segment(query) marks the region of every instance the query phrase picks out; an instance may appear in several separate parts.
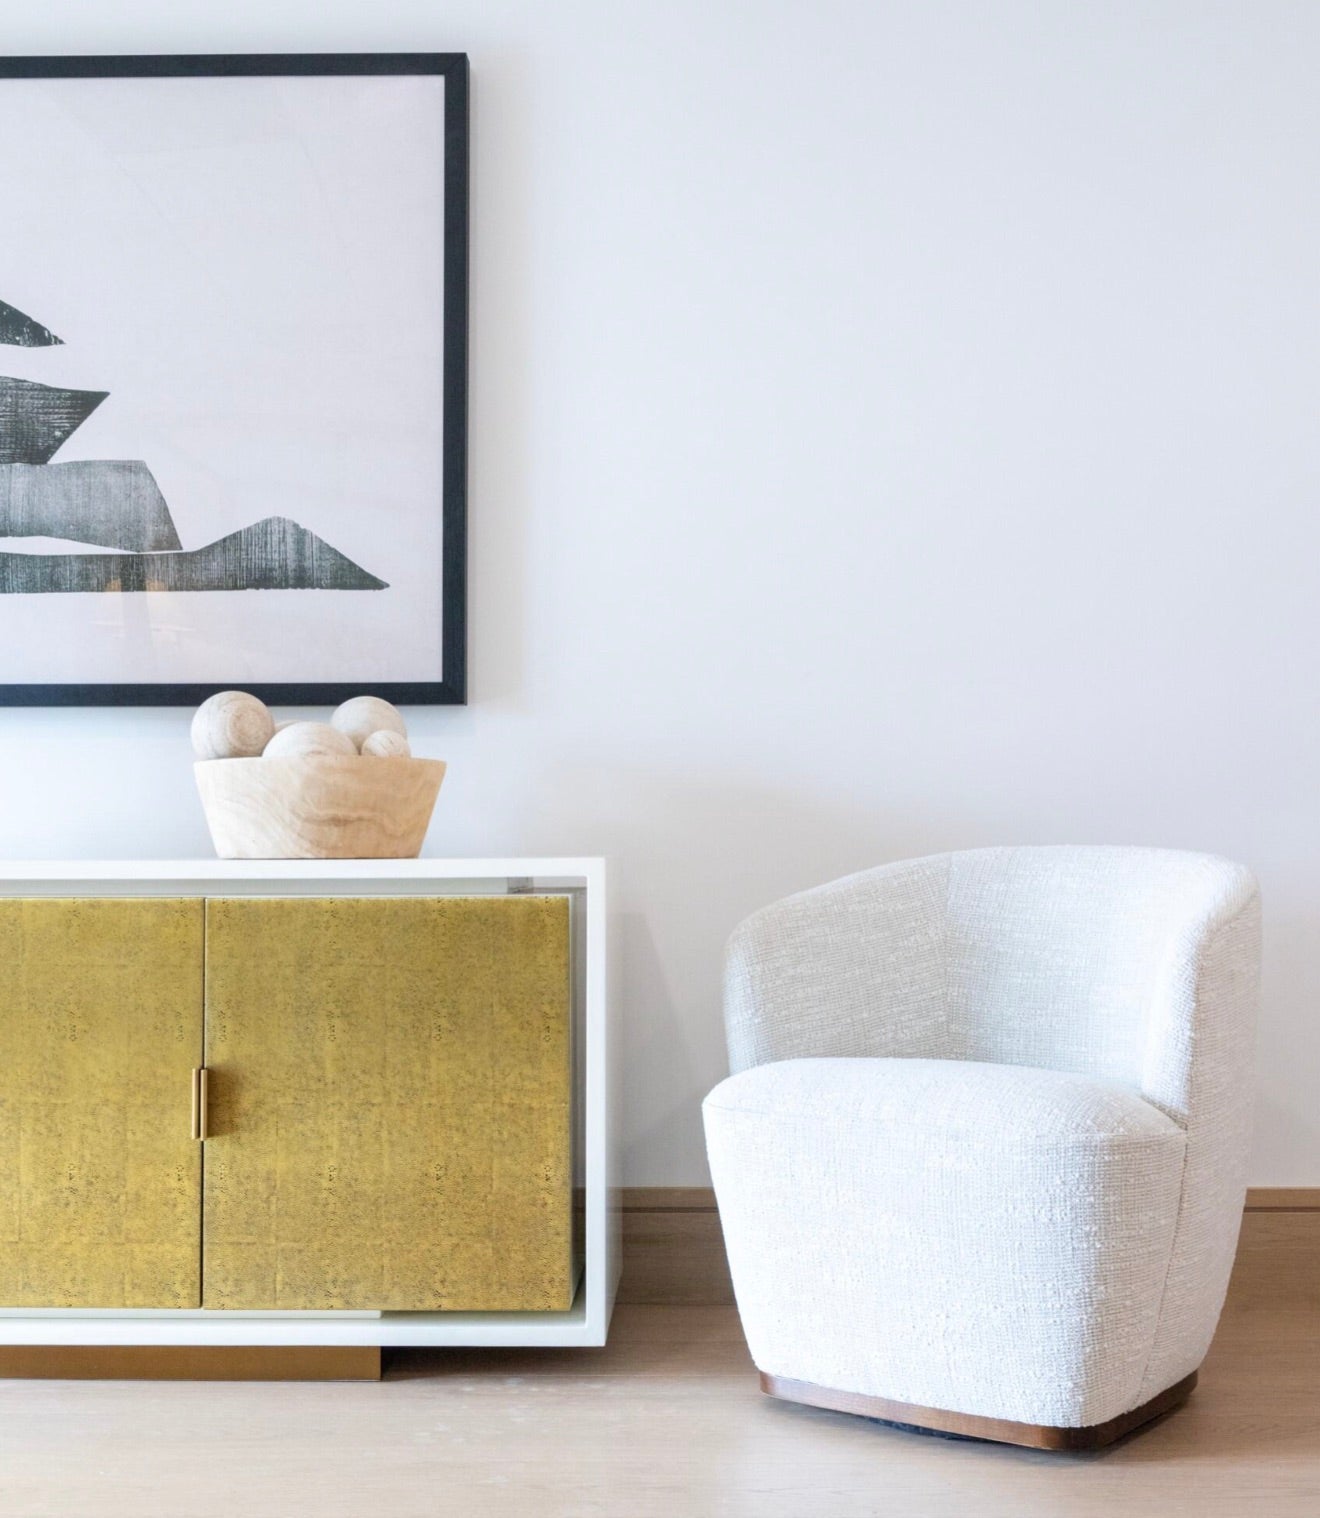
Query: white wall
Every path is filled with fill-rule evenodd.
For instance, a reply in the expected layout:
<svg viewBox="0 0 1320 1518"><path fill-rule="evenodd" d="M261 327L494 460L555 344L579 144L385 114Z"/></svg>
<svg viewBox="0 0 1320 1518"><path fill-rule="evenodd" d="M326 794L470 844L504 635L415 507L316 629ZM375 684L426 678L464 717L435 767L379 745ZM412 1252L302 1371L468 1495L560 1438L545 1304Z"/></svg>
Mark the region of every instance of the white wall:
<svg viewBox="0 0 1320 1518"><path fill-rule="evenodd" d="M1268 965L1256 1184L1320 1184L1320 872L1320 608L1320 373L1320 8L1304 3L919 4L471 0L118 0L0 0L6 52L466 49L474 63L472 706L417 714L420 747L453 765L429 846L438 853L601 852L611 857L625 921L629 1180L636 1185L703 1181L697 1098L723 1073L717 970L722 939L742 913L783 893L868 864L947 847L1014 841L1138 842L1215 850L1253 864L1267 891ZM0 850L13 856L205 852L182 711L0 712Z"/></svg>

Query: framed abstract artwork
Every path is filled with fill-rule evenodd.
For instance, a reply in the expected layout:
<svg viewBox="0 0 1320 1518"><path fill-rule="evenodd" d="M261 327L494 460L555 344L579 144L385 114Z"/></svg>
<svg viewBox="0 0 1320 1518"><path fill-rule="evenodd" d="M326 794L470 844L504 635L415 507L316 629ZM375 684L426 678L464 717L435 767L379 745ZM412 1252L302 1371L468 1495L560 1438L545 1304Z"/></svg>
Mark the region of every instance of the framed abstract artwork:
<svg viewBox="0 0 1320 1518"><path fill-rule="evenodd" d="M468 122L466 57L450 54L0 58L0 705L188 705L235 686L277 703L333 703L366 691L403 703L465 701Z"/></svg>

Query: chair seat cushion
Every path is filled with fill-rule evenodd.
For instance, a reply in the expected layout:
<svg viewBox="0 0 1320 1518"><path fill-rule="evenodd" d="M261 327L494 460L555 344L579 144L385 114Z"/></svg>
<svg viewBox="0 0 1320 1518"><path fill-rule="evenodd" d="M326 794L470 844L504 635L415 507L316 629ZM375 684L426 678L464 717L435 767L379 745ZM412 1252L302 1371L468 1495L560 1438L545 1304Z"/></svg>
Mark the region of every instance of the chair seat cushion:
<svg viewBox="0 0 1320 1518"><path fill-rule="evenodd" d="M1183 1131L1168 1117L1127 1087L1077 1074L1012 1065L909 1058L808 1058L761 1065L727 1078L707 1098L707 1109L761 1113L767 1117L853 1124L870 1131L911 1128L952 1140L960 1137L980 1141L993 1132L997 1143L1062 1144L1070 1146L1097 1141L1125 1143L1162 1139L1180 1144Z"/></svg>
<svg viewBox="0 0 1320 1518"><path fill-rule="evenodd" d="M1098 1424L1137 1405L1150 1354L1171 1253L1185 1158L1185 1133L1169 1117L1121 1085L1080 1075L1016 1066L922 1059L810 1058L757 1066L722 1081L704 1104L708 1149L738 1302L753 1359L764 1373L920 1406L1055 1426Z"/></svg>

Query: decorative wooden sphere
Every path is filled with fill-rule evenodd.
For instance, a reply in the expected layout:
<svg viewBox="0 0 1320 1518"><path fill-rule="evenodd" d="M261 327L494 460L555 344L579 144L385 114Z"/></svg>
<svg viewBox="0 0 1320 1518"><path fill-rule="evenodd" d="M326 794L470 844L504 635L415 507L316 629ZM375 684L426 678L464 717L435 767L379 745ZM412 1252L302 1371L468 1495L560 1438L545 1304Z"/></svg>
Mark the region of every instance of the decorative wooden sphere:
<svg viewBox="0 0 1320 1518"><path fill-rule="evenodd" d="M264 758L300 758L353 755L357 752L351 738L327 724L310 721L295 721L284 727L269 740L264 751Z"/></svg>
<svg viewBox="0 0 1320 1518"><path fill-rule="evenodd" d="M361 744L361 754L365 756L378 757L411 757L411 749L408 739L403 735L393 730L383 729L369 735Z"/></svg>
<svg viewBox="0 0 1320 1518"><path fill-rule="evenodd" d="M330 719L331 726L350 737L355 750L360 750L367 737L382 731L394 732L406 738L407 730L403 717L395 707L383 699L366 695L347 700L335 710Z"/></svg>
<svg viewBox="0 0 1320 1518"><path fill-rule="evenodd" d="M267 706L255 696L239 691L226 691L210 697L198 708L192 720L190 733L193 750L198 759L205 760L256 756L261 754L274 733L274 721Z"/></svg>

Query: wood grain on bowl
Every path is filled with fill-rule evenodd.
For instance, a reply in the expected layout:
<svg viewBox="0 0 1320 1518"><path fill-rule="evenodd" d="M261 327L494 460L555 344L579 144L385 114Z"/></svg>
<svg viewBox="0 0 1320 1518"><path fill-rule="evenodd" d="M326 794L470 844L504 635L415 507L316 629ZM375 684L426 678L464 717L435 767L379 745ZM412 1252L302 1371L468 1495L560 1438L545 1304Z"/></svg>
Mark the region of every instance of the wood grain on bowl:
<svg viewBox="0 0 1320 1518"><path fill-rule="evenodd" d="M216 852L220 858L411 858L419 855L446 768L443 760L328 755L294 758L248 758L197 762L193 767Z"/></svg>

